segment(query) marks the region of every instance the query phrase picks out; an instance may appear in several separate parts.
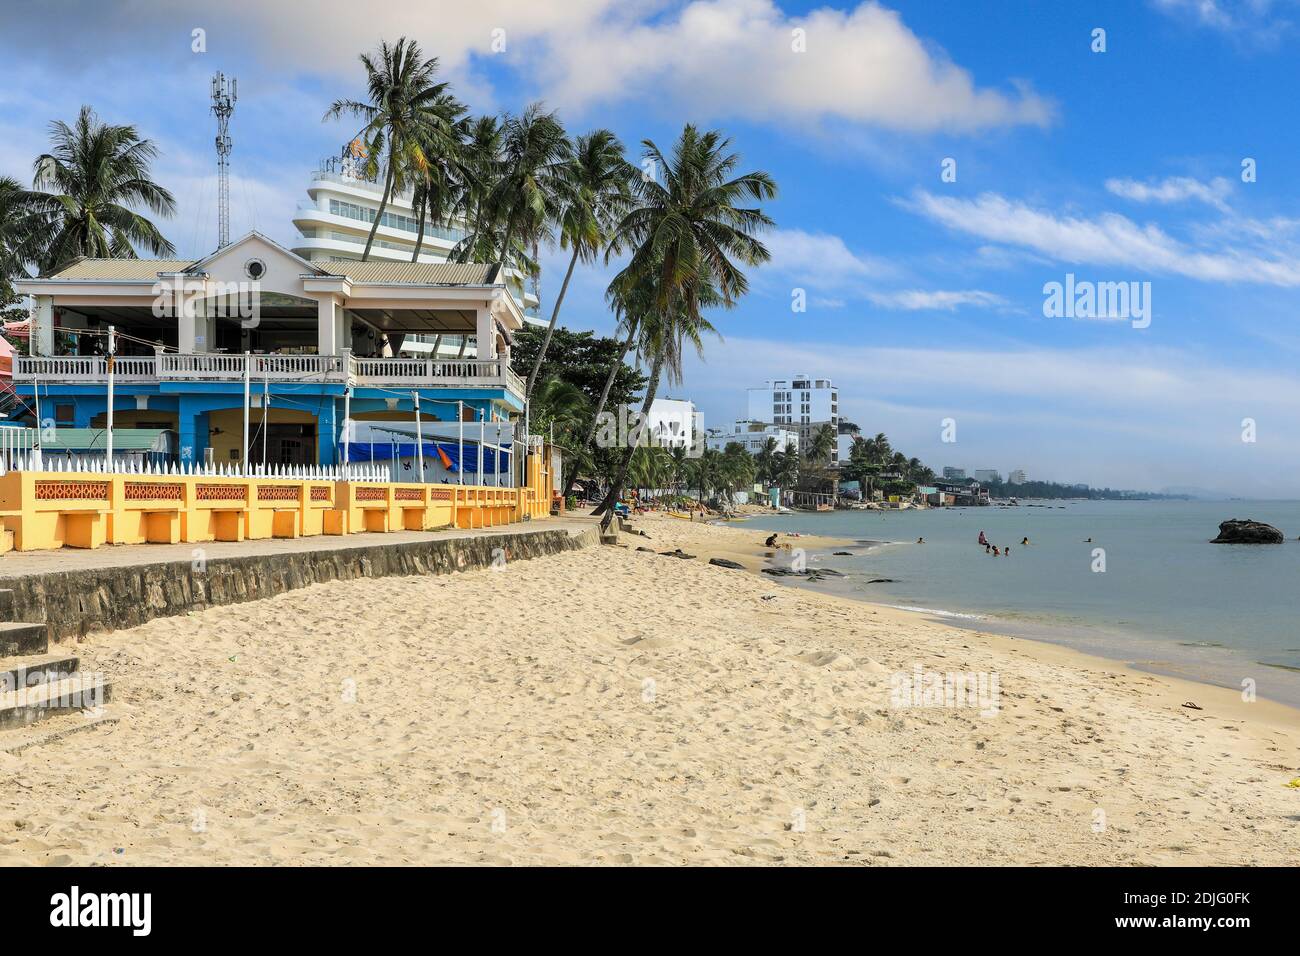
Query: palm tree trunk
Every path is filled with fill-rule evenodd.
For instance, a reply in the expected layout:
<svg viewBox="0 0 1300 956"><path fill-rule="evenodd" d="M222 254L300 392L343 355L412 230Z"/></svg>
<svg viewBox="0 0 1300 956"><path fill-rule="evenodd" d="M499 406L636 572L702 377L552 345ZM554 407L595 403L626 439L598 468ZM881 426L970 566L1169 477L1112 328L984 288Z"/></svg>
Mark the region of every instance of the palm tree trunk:
<svg viewBox="0 0 1300 956"><path fill-rule="evenodd" d="M393 180L393 170L392 161L390 158L385 178L385 186L380 205L370 231L361 261L367 261L375 238L376 232L390 198Z"/></svg>
<svg viewBox="0 0 1300 956"><path fill-rule="evenodd" d="M591 514L606 514L602 525L603 529L612 523L614 506L620 498L637 442L629 442L605 499ZM649 411L655 397L663 364L663 355L660 353L655 356L641 411L641 429L638 433L638 440L648 425Z"/></svg>
<svg viewBox="0 0 1300 956"><path fill-rule="evenodd" d="M423 240L425 233L425 206L422 204L416 211L419 218L419 224L414 252L411 261L413 263L418 262L418 257L421 251Z"/></svg>
<svg viewBox="0 0 1300 956"><path fill-rule="evenodd" d="M574 250L563 281L557 297L546 333L526 383L525 402L529 399L550 343L562 304L579 256L579 248L576 242Z"/></svg>
<svg viewBox="0 0 1300 956"><path fill-rule="evenodd" d="M628 352L631 348L637 331L637 322L633 321L629 329L628 335L619 354L613 361L597 406L594 411L592 421L582 448L590 448L594 440L600 418L606 404L619 370L623 363ZM563 497L567 499L573 492L577 476L575 471L565 489Z"/></svg>

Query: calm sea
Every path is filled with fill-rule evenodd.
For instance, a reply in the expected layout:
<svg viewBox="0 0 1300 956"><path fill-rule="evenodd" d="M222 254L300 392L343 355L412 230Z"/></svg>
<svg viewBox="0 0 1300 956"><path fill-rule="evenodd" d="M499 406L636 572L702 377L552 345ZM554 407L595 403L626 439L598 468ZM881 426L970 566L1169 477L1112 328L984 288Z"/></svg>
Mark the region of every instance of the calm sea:
<svg viewBox="0 0 1300 956"><path fill-rule="evenodd" d="M1156 671L1240 689L1244 678L1254 679L1258 695L1300 706L1300 523L1300 502L1120 502L1071 501L1029 506L890 512L845 511L755 518L754 528L812 533L877 543L850 548L854 557L814 556L815 564L847 573L839 585L801 585L886 604L929 610L958 625L1058 643ZM1250 517L1276 526L1288 536L1283 545L1212 545L1220 520ZM980 530L996 545L1011 545L1010 556L991 557L976 543ZM891 578L891 583L867 583L874 578Z"/></svg>

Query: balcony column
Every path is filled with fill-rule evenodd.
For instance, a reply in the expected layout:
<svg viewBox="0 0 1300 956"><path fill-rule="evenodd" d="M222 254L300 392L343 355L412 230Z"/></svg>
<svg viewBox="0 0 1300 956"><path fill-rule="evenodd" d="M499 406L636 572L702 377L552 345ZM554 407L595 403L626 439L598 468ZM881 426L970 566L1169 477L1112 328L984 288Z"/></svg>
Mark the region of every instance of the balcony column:
<svg viewBox="0 0 1300 956"><path fill-rule="evenodd" d="M177 336L178 340L177 349L180 354L192 354L197 351L196 344L196 338L198 334L198 313L202 307L199 300L192 298L188 295L180 295L176 310L177 316Z"/></svg>
<svg viewBox="0 0 1300 956"><path fill-rule="evenodd" d="M490 308L481 308L476 310L476 358L481 361L487 361L495 358L495 332Z"/></svg>
<svg viewBox="0 0 1300 956"><path fill-rule="evenodd" d="M341 353L344 344L339 339L340 324L338 318L338 306L333 296L326 295L318 299L318 355L336 355Z"/></svg>
<svg viewBox="0 0 1300 956"><path fill-rule="evenodd" d="M29 331L30 339L30 350L33 355L49 356L54 354L54 326L52 297L39 295L34 297L35 301L32 317L32 326Z"/></svg>

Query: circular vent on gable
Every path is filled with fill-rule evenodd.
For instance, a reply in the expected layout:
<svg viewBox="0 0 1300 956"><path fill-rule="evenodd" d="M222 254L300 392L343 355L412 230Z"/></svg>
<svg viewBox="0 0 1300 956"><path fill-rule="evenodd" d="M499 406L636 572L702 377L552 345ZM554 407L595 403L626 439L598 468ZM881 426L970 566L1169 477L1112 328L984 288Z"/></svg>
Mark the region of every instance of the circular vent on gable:
<svg viewBox="0 0 1300 956"><path fill-rule="evenodd" d="M245 263L244 268L246 274L251 280L258 281L263 277L266 271L266 265L262 260L254 258Z"/></svg>

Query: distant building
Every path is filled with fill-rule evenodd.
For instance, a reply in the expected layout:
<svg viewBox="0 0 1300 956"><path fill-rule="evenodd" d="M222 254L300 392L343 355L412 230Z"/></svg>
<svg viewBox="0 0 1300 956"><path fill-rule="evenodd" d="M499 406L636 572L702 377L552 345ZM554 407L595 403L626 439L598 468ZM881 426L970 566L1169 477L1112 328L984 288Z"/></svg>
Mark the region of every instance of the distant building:
<svg viewBox="0 0 1300 956"><path fill-rule="evenodd" d="M777 451L785 451L788 445L793 445L797 452L799 445L799 435L797 431L779 426L759 422L742 420L736 422L727 429L710 429L706 440L707 448L723 451L729 443L737 443L743 446L748 453L755 456L761 451L769 438L775 439Z"/></svg>
<svg viewBox="0 0 1300 956"><path fill-rule="evenodd" d="M1022 484L1027 481L1026 473L1023 470L1017 469L1010 472L1008 476L1008 483L1013 485Z"/></svg>
<svg viewBox="0 0 1300 956"><path fill-rule="evenodd" d="M684 447L689 449L694 446L697 425L702 432L702 423L697 423L695 406L690 400L662 399L656 398L650 405L647 424L651 441L663 447Z"/></svg>
<svg viewBox="0 0 1300 956"><path fill-rule="evenodd" d="M823 425L829 424L837 434L840 421L838 391L829 379L816 379L803 375L795 375L792 379L768 381L763 387L748 389L748 415L751 420L792 427L797 430L805 447L811 442L813 434ZM837 446L835 463L839 462L839 450Z"/></svg>
<svg viewBox="0 0 1300 956"><path fill-rule="evenodd" d="M850 460L852 449L856 440L861 437L861 431L855 423L841 420L838 427L836 456L838 464L844 464Z"/></svg>
<svg viewBox="0 0 1300 956"><path fill-rule="evenodd" d="M975 480L982 484L1001 483L1001 477L1000 472L994 469L978 469L973 472Z"/></svg>
<svg viewBox="0 0 1300 956"><path fill-rule="evenodd" d="M964 468L945 466L942 470L942 475L944 479L951 481L963 481L966 477L966 472Z"/></svg>

